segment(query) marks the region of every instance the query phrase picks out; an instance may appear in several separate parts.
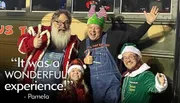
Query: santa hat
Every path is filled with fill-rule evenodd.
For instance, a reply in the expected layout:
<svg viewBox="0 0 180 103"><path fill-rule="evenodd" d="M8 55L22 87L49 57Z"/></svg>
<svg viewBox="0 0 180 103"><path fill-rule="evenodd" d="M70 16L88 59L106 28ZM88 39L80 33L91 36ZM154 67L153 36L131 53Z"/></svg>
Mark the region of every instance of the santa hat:
<svg viewBox="0 0 180 103"><path fill-rule="evenodd" d="M119 55L118 56L119 59L122 59L123 54L126 52L132 52L140 56L141 59L142 57L141 53L139 49L137 49L136 44L130 43L125 43L122 47Z"/></svg>
<svg viewBox="0 0 180 103"><path fill-rule="evenodd" d="M97 14L95 10L96 6L97 5L92 4L90 9L88 13L88 18L89 18L87 22L87 24L95 24L101 26L99 27L103 27L106 19L107 19L107 15L106 11L104 7L101 7L99 12Z"/></svg>
<svg viewBox="0 0 180 103"><path fill-rule="evenodd" d="M79 69L82 73L84 73L84 69L86 69L86 65L79 59L75 59L70 63L68 71L68 74L75 68Z"/></svg>

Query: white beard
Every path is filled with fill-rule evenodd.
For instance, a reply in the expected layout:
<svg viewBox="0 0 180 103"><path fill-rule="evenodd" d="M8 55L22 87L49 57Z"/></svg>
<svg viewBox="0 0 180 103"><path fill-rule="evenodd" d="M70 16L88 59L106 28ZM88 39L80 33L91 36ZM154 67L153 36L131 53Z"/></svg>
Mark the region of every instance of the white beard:
<svg viewBox="0 0 180 103"><path fill-rule="evenodd" d="M56 49L60 50L64 49L67 45L70 39L71 34L70 31L71 30L65 30L67 31L60 30L60 31L55 27L52 25L51 30L51 41L56 48Z"/></svg>

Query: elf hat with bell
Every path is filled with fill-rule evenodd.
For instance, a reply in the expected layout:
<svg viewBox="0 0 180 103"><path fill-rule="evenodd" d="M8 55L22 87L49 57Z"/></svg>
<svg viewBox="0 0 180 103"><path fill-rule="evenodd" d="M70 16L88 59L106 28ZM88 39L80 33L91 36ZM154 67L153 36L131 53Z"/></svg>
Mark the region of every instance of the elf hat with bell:
<svg viewBox="0 0 180 103"><path fill-rule="evenodd" d="M141 59L142 57L141 53L139 49L137 49L136 44L132 43L125 43L122 47L119 55L118 56L119 59L122 59L124 53L127 52L132 52L140 56Z"/></svg>
<svg viewBox="0 0 180 103"><path fill-rule="evenodd" d="M74 59L70 64L68 70L68 75L73 69L77 68L78 69L84 74L84 69L86 69L86 65L79 59Z"/></svg>

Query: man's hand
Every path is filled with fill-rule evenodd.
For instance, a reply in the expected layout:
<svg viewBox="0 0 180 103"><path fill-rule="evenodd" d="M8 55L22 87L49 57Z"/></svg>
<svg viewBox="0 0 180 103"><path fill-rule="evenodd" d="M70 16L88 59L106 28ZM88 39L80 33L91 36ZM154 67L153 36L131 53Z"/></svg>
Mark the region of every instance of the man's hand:
<svg viewBox="0 0 180 103"><path fill-rule="evenodd" d="M84 63L87 64L92 64L93 62L93 58L90 54L90 50L88 50L88 52L85 58L84 59Z"/></svg>
<svg viewBox="0 0 180 103"><path fill-rule="evenodd" d="M157 73L157 77L159 82L160 82L160 85L164 86L165 80L165 75L164 75L161 73Z"/></svg>
<svg viewBox="0 0 180 103"><path fill-rule="evenodd" d="M40 38L40 34L37 34L33 41L33 44L35 48L40 48L40 47L42 44L42 39Z"/></svg>
<svg viewBox="0 0 180 103"><path fill-rule="evenodd" d="M148 12L144 11L144 14L146 18L147 23L151 25L156 19L159 13L158 10L159 12L159 8L158 8L155 6L153 6L149 14L146 13Z"/></svg>

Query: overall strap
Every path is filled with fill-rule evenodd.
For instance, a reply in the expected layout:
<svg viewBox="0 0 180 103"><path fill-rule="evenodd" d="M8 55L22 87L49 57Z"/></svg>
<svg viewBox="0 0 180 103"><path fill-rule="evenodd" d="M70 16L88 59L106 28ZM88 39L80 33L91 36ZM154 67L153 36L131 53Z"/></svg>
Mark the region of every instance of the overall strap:
<svg viewBox="0 0 180 103"><path fill-rule="evenodd" d="M102 44L106 44L107 34L107 32L103 35L102 40Z"/></svg>

